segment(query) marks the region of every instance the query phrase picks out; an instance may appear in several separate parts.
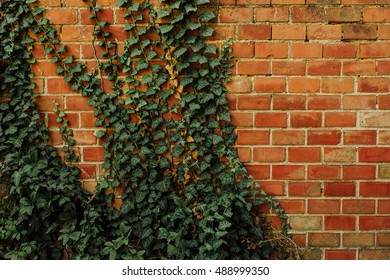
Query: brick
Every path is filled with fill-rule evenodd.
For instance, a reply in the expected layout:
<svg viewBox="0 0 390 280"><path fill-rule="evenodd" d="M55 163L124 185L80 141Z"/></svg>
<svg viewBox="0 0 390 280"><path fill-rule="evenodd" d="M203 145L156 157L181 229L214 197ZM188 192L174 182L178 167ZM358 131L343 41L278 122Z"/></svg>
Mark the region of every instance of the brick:
<svg viewBox="0 0 390 280"><path fill-rule="evenodd" d="M66 99L66 109L68 110L87 111L92 111L93 109L93 107L87 104L87 102L89 98L88 97L78 96L67 96Z"/></svg>
<svg viewBox="0 0 390 280"><path fill-rule="evenodd" d="M343 200L342 207L342 212L346 214L374 214L375 212L375 201L373 200L359 199L353 199L349 200Z"/></svg>
<svg viewBox="0 0 390 280"><path fill-rule="evenodd" d="M68 26L66 25L62 27L61 32L61 40L64 42L90 42L93 38L93 26L86 25L84 26Z"/></svg>
<svg viewBox="0 0 390 280"><path fill-rule="evenodd" d="M286 157L286 152L284 148L254 148L253 151L253 161L264 162L281 162L285 161Z"/></svg>
<svg viewBox="0 0 390 280"><path fill-rule="evenodd" d="M285 78L281 78L275 77L276 78L270 77L265 77L267 78L260 77L262 78L255 78L254 83L254 88L255 92L274 92L281 93L286 91L286 80Z"/></svg>
<svg viewBox="0 0 390 280"><path fill-rule="evenodd" d="M378 140L379 144L386 145L390 144L390 130L381 130L380 129L379 134Z"/></svg>
<svg viewBox="0 0 390 280"><path fill-rule="evenodd" d="M336 145L340 143L341 133L340 131L334 130L311 130L313 131L308 131L308 144L311 145Z"/></svg>
<svg viewBox="0 0 390 280"><path fill-rule="evenodd" d="M327 197L352 197L356 195L356 187L355 183L351 182L328 182L330 183L325 183L324 188L324 195Z"/></svg>
<svg viewBox="0 0 390 280"><path fill-rule="evenodd" d="M332 199L309 199L308 202L308 213L313 214L339 214L340 212L340 208L341 204L340 200Z"/></svg>
<svg viewBox="0 0 390 280"><path fill-rule="evenodd" d="M90 4L87 2L80 1L76 0L65 0L65 3L67 7L88 7ZM60 0L59 0L56 2L64 2ZM50 0L45 0L45 2L48 1L52 1ZM40 0L40 2L44 2L41 0ZM58 6L60 6L59 4Z"/></svg>
<svg viewBox="0 0 390 280"><path fill-rule="evenodd" d="M64 102L63 101L63 97L59 96L39 96L33 99L33 100L36 105L37 105L37 109L40 111L48 111L53 112L53 111L55 107L54 102L58 103L60 108L64 108L63 106Z"/></svg>
<svg viewBox="0 0 390 280"><path fill-rule="evenodd" d="M295 95L274 95L272 101L274 110L304 110L306 107L306 98L305 96Z"/></svg>
<svg viewBox="0 0 390 280"><path fill-rule="evenodd" d="M254 95L248 96L242 95L244 96L238 96L238 109L241 110L266 110L270 108L270 104L271 100L270 96L262 96Z"/></svg>
<svg viewBox="0 0 390 280"><path fill-rule="evenodd" d="M390 38L390 25L379 25L378 28L378 39L381 40L389 40Z"/></svg>
<svg viewBox="0 0 390 280"><path fill-rule="evenodd" d="M375 75L376 73L376 61L343 61L343 75L359 76L360 75Z"/></svg>
<svg viewBox="0 0 390 280"><path fill-rule="evenodd" d="M237 138L237 144L240 145L256 145L269 144L269 131L253 130L238 130L237 133L238 137Z"/></svg>
<svg viewBox="0 0 390 280"><path fill-rule="evenodd" d="M138 21L138 23L143 22L141 23L146 23L150 20L147 12L145 11L132 12L132 16L130 16L129 13L130 12L126 9L117 9L119 10L115 10L115 20L116 24L121 24L132 23L134 22L132 17L136 18L140 15L142 15L142 19ZM163 22L163 19L159 19L155 21L158 22ZM104 9L104 11L107 10L111 10L109 9Z"/></svg>
<svg viewBox="0 0 390 280"><path fill-rule="evenodd" d="M362 162L375 162L373 163L380 162L390 162L390 148L384 147L363 147L359 148L359 161Z"/></svg>
<svg viewBox="0 0 390 280"><path fill-rule="evenodd" d="M320 92L320 79L318 78L307 78L295 77L292 77L288 78L288 91L292 93L315 93Z"/></svg>
<svg viewBox="0 0 390 280"><path fill-rule="evenodd" d="M240 112L231 112L231 123L238 127L249 127L253 126L253 115L252 113Z"/></svg>
<svg viewBox="0 0 390 280"><path fill-rule="evenodd" d="M287 22L288 20L288 7L260 7L262 8L257 8L255 9L255 13L256 17L255 18L257 22Z"/></svg>
<svg viewBox="0 0 390 280"><path fill-rule="evenodd" d="M303 199L279 199L278 201L280 205L284 210L285 208L286 213L293 214L304 214L305 210L305 200Z"/></svg>
<svg viewBox="0 0 390 280"><path fill-rule="evenodd" d="M324 161L327 162L352 162L356 161L356 158L357 152L355 148L324 148Z"/></svg>
<svg viewBox="0 0 390 280"><path fill-rule="evenodd" d="M69 122L69 128L78 128L79 126L79 114L77 113L68 113L67 111L66 116L67 117L63 118ZM58 118L58 115L53 113L54 114L47 114L48 123L48 127L53 128L57 128L61 125L55 120Z"/></svg>
<svg viewBox="0 0 390 280"><path fill-rule="evenodd" d="M359 22L361 17L361 12L359 8L357 7L337 7L333 8L327 8L326 11L327 16L327 20L329 23L342 22Z"/></svg>
<svg viewBox="0 0 390 280"><path fill-rule="evenodd" d="M321 148L307 147L296 147L292 148L288 148L288 161L291 162L320 162L321 160Z"/></svg>
<svg viewBox="0 0 390 280"><path fill-rule="evenodd" d="M255 5L256 3L256 5L263 4L270 4L271 1L269 0L237 0L237 5L253 5L251 4Z"/></svg>
<svg viewBox="0 0 390 280"><path fill-rule="evenodd" d="M286 127L287 125L287 114L285 113L255 113L255 127Z"/></svg>
<svg viewBox="0 0 390 280"><path fill-rule="evenodd" d="M113 10L111 9L102 9L96 13L99 20L100 21L105 21L110 24L112 24L114 23L113 18ZM89 18L90 15L93 15L93 13L87 10L80 10L80 16L81 24L94 24L97 22L93 19ZM124 15L124 13L123 13L119 16L123 17ZM123 10L119 10L117 11L121 11Z"/></svg>
<svg viewBox="0 0 390 280"><path fill-rule="evenodd" d="M255 45L255 57L258 58L287 58L288 56L288 44L286 43L263 42L262 42L256 42Z"/></svg>
<svg viewBox="0 0 390 280"><path fill-rule="evenodd" d="M321 184L317 182L290 182L288 188L289 196L294 197L318 197L322 194Z"/></svg>
<svg viewBox="0 0 390 280"><path fill-rule="evenodd" d="M253 12L254 14L253 8L236 7L234 8L220 8L220 22L223 23L228 23L247 22L253 22Z"/></svg>
<svg viewBox="0 0 390 280"><path fill-rule="evenodd" d="M57 65L53 63L49 62L42 61L38 61L32 65L32 69L34 73L35 76L57 76L56 71Z"/></svg>
<svg viewBox="0 0 390 280"><path fill-rule="evenodd" d="M325 230L355 230L356 228L356 217L352 216L327 216L329 217L325 217L324 226L325 226Z"/></svg>
<svg viewBox="0 0 390 280"><path fill-rule="evenodd" d="M283 75L292 76L294 75L301 76L305 75L306 69L306 63L303 61L274 61L272 65L272 74L275 75Z"/></svg>
<svg viewBox="0 0 390 280"><path fill-rule="evenodd" d="M376 131L374 130L344 130L344 144L351 145L372 145L376 144Z"/></svg>
<svg viewBox="0 0 390 280"><path fill-rule="evenodd" d="M389 90L389 82L390 80L387 78L358 78L358 91L361 92L388 92Z"/></svg>
<svg viewBox="0 0 390 280"><path fill-rule="evenodd" d="M285 195L285 191L284 182L276 181L262 181L261 184L261 189L263 190L270 195L277 196L283 196Z"/></svg>
<svg viewBox="0 0 390 280"><path fill-rule="evenodd" d="M307 36L309 40L341 40L342 36L341 25L308 25L307 28Z"/></svg>
<svg viewBox="0 0 390 280"><path fill-rule="evenodd" d="M389 57L390 55L390 43L378 42L376 43L363 43L359 44L358 53L358 57L361 58L374 58Z"/></svg>
<svg viewBox="0 0 390 280"><path fill-rule="evenodd" d="M389 179L390 177L390 165L379 165L378 168L378 178L383 179Z"/></svg>
<svg viewBox="0 0 390 280"><path fill-rule="evenodd" d="M270 74L271 69L270 66L270 62L266 61L244 61L240 60L237 64L237 72L238 74L257 75L263 75Z"/></svg>
<svg viewBox="0 0 390 280"><path fill-rule="evenodd" d="M390 112L363 112L361 113L360 114L360 125L363 127L376 127L374 128L383 127L390 127L389 119L390 117Z"/></svg>
<svg viewBox="0 0 390 280"><path fill-rule="evenodd" d="M378 203L378 214L390 214L390 200L379 200Z"/></svg>
<svg viewBox="0 0 390 280"><path fill-rule="evenodd" d="M356 258L356 251L354 250L325 250L325 260L355 260Z"/></svg>
<svg viewBox="0 0 390 280"><path fill-rule="evenodd" d="M304 248L306 249L302 250L302 260L320 260L324 258L323 250L319 248Z"/></svg>
<svg viewBox="0 0 390 280"><path fill-rule="evenodd" d="M322 91L325 93L346 93L353 92L354 90L354 79L352 78L323 78L322 81Z"/></svg>
<svg viewBox="0 0 390 280"><path fill-rule="evenodd" d="M293 127L320 127L322 123L322 113L318 112L291 112L290 117L290 126Z"/></svg>
<svg viewBox="0 0 390 280"><path fill-rule="evenodd" d="M50 94L60 94L71 93L75 93L77 92L71 89L71 85L67 83L62 79L64 78L49 78L51 79L47 79L47 92Z"/></svg>
<svg viewBox="0 0 390 280"><path fill-rule="evenodd" d="M239 25L238 28L238 39L241 40L266 40L271 39L271 26L269 25L249 24L245 24L247 25Z"/></svg>
<svg viewBox="0 0 390 280"><path fill-rule="evenodd" d="M323 226L322 223L322 217L318 216L290 216L289 221L289 222L291 226L294 231L304 231L321 230Z"/></svg>
<svg viewBox="0 0 390 280"><path fill-rule="evenodd" d="M385 110L390 109L390 96L388 95L381 95L383 96L378 96L379 109L383 109Z"/></svg>
<svg viewBox="0 0 390 280"><path fill-rule="evenodd" d="M308 64L308 72L307 70L308 75L327 76L339 76L341 72L341 62L339 61L309 61Z"/></svg>
<svg viewBox="0 0 390 280"><path fill-rule="evenodd" d="M344 96L343 101L343 107L344 109L353 110L363 110L376 109L376 102L377 104L376 96L370 95L347 95L349 96Z"/></svg>
<svg viewBox="0 0 390 280"><path fill-rule="evenodd" d="M306 0L306 4L341 4L341 0Z"/></svg>
<svg viewBox="0 0 390 280"><path fill-rule="evenodd" d="M323 47L323 54L324 58L355 58L357 54L358 47L354 44L347 44L343 43L345 44L325 44Z"/></svg>
<svg viewBox="0 0 390 280"><path fill-rule="evenodd" d="M213 39L218 40L226 40L227 37L234 38L236 38L236 34L235 27L233 26L215 26L214 29Z"/></svg>
<svg viewBox="0 0 390 280"><path fill-rule="evenodd" d="M311 110L339 110L341 107L341 97L339 96L333 96L327 95L321 96L318 95L314 96L309 96L308 99L308 109Z"/></svg>
<svg viewBox="0 0 390 280"><path fill-rule="evenodd" d="M340 234L338 233L309 233L308 237L309 241L309 246L320 247L339 247L340 245Z"/></svg>
<svg viewBox="0 0 390 280"><path fill-rule="evenodd" d="M294 58L321 58L322 56L322 44L316 43L292 43L291 46L291 57Z"/></svg>
<svg viewBox="0 0 390 280"><path fill-rule="evenodd" d="M366 22L390 22L390 8L388 7L366 7L364 8L363 9L363 21Z"/></svg>
<svg viewBox="0 0 390 280"><path fill-rule="evenodd" d="M104 148L100 147L84 147L83 150L83 161L88 162L100 162L104 161Z"/></svg>
<svg viewBox="0 0 390 280"><path fill-rule="evenodd" d="M254 57L255 53L255 45L252 41L251 43L245 42L235 42L232 46L233 54L235 57L240 58L250 58Z"/></svg>
<svg viewBox="0 0 390 280"><path fill-rule="evenodd" d="M289 4L305 4L305 0L271 0L271 3L274 4L288 5Z"/></svg>
<svg viewBox="0 0 390 280"><path fill-rule="evenodd" d="M272 39L277 40L304 40L306 37L306 30L305 26L301 25L288 25L274 24L272 27Z"/></svg>
<svg viewBox="0 0 390 280"><path fill-rule="evenodd" d="M330 165L309 165L308 168L308 179L313 180L325 180L336 179L340 179L340 170L341 170L340 166Z"/></svg>
<svg viewBox="0 0 390 280"><path fill-rule="evenodd" d="M349 4L353 5L366 4L375 4L375 1L377 0L342 0L342 4Z"/></svg>
<svg viewBox="0 0 390 280"><path fill-rule="evenodd" d="M365 39L366 40L375 40L377 37L377 26L375 25L359 24L350 24L346 25L342 25L342 39L345 40L357 40L355 39L361 40Z"/></svg>
<svg viewBox="0 0 390 280"><path fill-rule="evenodd" d="M390 246L390 233L377 233L377 246Z"/></svg>
<svg viewBox="0 0 390 280"><path fill-rule="evenodd" d="M297 180L304 179L305 175L305 167L302 165L273 165L272 168L272 177L273 179L282 180L280 179Z"/></svg>
<svg viewBox="0 0 390 280"><path fill-rule="evenodd" d="M361 260L386 260L390 259L390 250L388 249L360 249L358 253L358 259Z"/></svg>
<svg viewBox="0 0 390 280"><path fill-rule="evenodd" d="M360 195L366 197L390 197L390 183L384 182L361 182L360 185Z"/></svg>
<svg viewBox="0 0 390 280"><path fill-rule="evenodd" d="M381 216L360 216L359 219L359 229L362 230L389 230L390 228L390 218L389 216L385 217Z"/></svg>
<svg viewBox="0 0 390 280"><path fill-rule="evenodd" d="M305 133L304 131L286 130L282 130L278 131L273 131L272 134L272 144L275 145L303 145L305 141Z"/></svg>
<svg viewBox="0 0 390 280"><path fill-rule="evenodd" d="M54 24L61 24L59 25L68 24L66 25L76 24L78 21L77 14L77 10L73 9L49 9L47 10L46 11L46 17Z"/></svg>
<svg viewBox="0 0 390 280"><path fill-rule="evenodd" d="M243 93L252 92L252 82L250 78L244 77L232 77L231 81L230 82L226 84L227 90L230 92Z"/></svg>
<svg viewBox="0 0 390 280"><path fill-rule="evenodd" d="M291 16L292 22L311 22L309 23L317 22L321 22L323 21L325 16L325 12L323 8L322 7L314 6L309 6L307 7L292 7L291 10Z"/></svg>
<svg viewBox="0 0 390 280"><path fill-rule="evenodd" d="M376 177L376 166L374 165L356 165L354 166L343 166L343 179L349 180L356 179L375 179Z"/></svg>
<svg viewBox="0 0 390 280"><path fill-rule="evenodd" d="M270 177L270 166L268 165L254 165L250 164L252 165L246 165L246 168L249 174L249 175L253 176L254 179L269 179Z"/></svg>
<svg viewBox="0 0 390 280"><path fill-rule="evenodd" d="M79 167L81 172L81 173L79 176L80 179L95 179L96 177L96 165L92 164L78 164L77 167Z"/></svg>
<svg viewBox="0 0 390 280"><path fill-rule="evenodd" d="M374 246L375 244L375 235L371 233L344 233L343 236L343 246L348 247L363 247Z"/></svg>
<svg viewBox="0 0 390 280"><path fill-rule="evenodd" d="M39 3L40 5L48 7L60 7L61 5L61 1L59 0L40 0Z"/></svg>
<svg viewBox="0 0 390 280"><path fill-rule="evenodd" d="M95 124L96 119L93 112L81 112L80 115L81 127L84 128L94 128L96 127Z"/></svg>
<svg viewBox="0 0 390 280"><path fill-rule="evenodd" d="M49 132L49 137L48 144L51 145L56 146L61 145L63 144L62 135L59 131L55 131L51 130Z"/></svg>
<svg viewBox="0 0 390 280"><path fill-rule="evenodd" d="M355 127L356 125L356 113L354 112L326 112L325 115L325 127Z"/></svg>
<svg viewBox="0 0 390 280"><path fill-rule="evenodd" d="M247 147L238 147L237 149L239 158L241 161L242 162L246 163L251 161L251 149Z"/></svg>

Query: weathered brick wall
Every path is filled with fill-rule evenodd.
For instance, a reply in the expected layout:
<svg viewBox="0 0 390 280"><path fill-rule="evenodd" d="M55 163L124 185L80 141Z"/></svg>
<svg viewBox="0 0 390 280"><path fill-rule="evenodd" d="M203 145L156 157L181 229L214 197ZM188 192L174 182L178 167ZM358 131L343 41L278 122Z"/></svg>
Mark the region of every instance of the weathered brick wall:
<svg viewBox="0 0 390 280"><path fill-rule="evenodd" d="M215 23L216 34L213 39L218 42L230 36L234 43L235 65L233 69L233 81L228 85L230 108L237 128L240 157L247 165L250 172L267 192L278 197L290 216L295 242L303 248L308 247L305 258L324 259L390 259L390 98L389 94L390 68L390 0L220 0L218 10L214 0L213 7L218 13L218 23ZM39 107L52 130L52 144L60 146L62 142L55 123L56 116L52 113L54 99L64 107L73 127L81 159L82 177L85 188L93 188L101 171L100 164L103 160L103 151L95 137L96 131L92 108L87 105L86 99L71 90L55 72L55 68L44 55L41 47L37 46L33 52L39 59L35 67ZM91 69L97 67L91 42L93 26L88 18L87 5L80 0L41 0L40 4L48 7L47 15L58 27L61 37L75 57L84 60ZM105 6L104 19L113 24L111 29L120 42L125 38L121 30L125 22L122 17L123 12L115 7L115 0L100 0L99 4Z"/></svg>

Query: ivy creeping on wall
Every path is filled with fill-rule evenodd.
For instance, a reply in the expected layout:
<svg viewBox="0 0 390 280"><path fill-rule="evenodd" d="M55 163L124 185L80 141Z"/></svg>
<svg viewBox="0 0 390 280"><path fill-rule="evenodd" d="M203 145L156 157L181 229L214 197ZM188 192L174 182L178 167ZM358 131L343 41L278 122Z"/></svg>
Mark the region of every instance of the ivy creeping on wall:
<svg viewBox="0 0 390 280"><path fill-rule="evenodd" d="M90 1L91 18L96 21L92 46L105 49L101 56L94 55L99 69L93 73L67 53L47 19L41 16L43 9L29 6L35 1L7 1L1 1L0 56L3 70L1 74L0 149L1 174L0 258L147 259L259 259L292 257L293 247L287 232L289 228L282 208L256 185L239 159L234 145L236 139L235 128L230 121L225 84L228 80L232 57L229 42L220 49L206 41L213 33L213 28L207 24L216 17L207 7L209 0L191 0L161 1L158 5L151 1L118 0L117 5L127 11L125 16L131 23L125 25L124 30L128 35L122 52L110 31L109 24L99 19L99 8L94 1ZM52 62L57 64L57 72L81 94L89 97L88 105L93 106L97 126L101 128L96 136L103 141L105 161L103 165L106 175L101 177L95 194L84 193L77 178L79 170L71 164L77 159L71 151L74 144L71 138L72 132L67 126L65 113L56 108L61 123L68 163L63 163L53 147L47 145L48 133L32 101L31 64L35 62L30 53L34 40L28 35L30 30L36 35L39 43L45 45L45 54L52 56ZM259 209L265 203L283 220L281 233L274 232ZM121 193L121 205L118 211L110 207L117 193ZM110 90L105 90L104 82L111 84Z"/></svg>

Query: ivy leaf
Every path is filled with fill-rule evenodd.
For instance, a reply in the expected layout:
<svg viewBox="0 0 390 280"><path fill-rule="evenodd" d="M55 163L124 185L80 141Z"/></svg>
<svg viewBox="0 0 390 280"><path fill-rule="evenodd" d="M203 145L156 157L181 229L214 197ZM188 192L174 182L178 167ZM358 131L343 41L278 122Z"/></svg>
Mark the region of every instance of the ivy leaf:
<svg viewBox="0 0 390 280"><path fill-rule="evenodd" d="M171 183L168 177L165 177L163 181L161 181L158 183L157 183L155 187L156 189L157 190L161 192L166 192L170 189L171 185Z"/></svg>
<svg viewBox="0 0 390 280"><path fill-rule="evenodd" d="M174 27L174 25L171 25L165 24L163 25L162 25L160 30L162 34L165 34L171 31Z"/></svg>

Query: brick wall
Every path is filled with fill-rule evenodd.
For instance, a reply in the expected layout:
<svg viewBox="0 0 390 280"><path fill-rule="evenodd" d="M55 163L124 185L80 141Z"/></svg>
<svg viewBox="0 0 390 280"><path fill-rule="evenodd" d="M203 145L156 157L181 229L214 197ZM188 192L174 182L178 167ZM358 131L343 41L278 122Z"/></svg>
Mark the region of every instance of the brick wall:
<svg viewBox="0 0 390 280"><path fill-rule="evenodd" d="M232 37L235 60L232 82L228 84L230 108L237 129L240 158L246 163L249 171L267 192L276 196L288 212L294 231L294 241L306 251L305 258L318 259L390 259L390 97L389 93L390 69L390 0L219 0L220 9L216 9L216 0L212 6L218 13L218 22L214 25L216 32L213 40L217 42ZM103 150L96 139L92 108L86 104L86 99L71 90L55 72L55 68L44 55L41 46L36 46L33 51L39 62L35 66L39 108L52 130L52 144L60 146L62 142L55 122L56 116L52 113L54 99L65 108L74 130L80 156L83 183L86 188L93 188L101 171L100 165L103 160ZM41 0L40 5L48 7L47 15L58 27L62 39L75 57L84 60L91 69L96 66L90 41L92 28L84 2L77 0ZM115 0L100 0L99 4L105 6L104 19L113 24L111 30L120 41L125 38L121 30L125 22L122 17L123 12L115 7Z"/></svg>

